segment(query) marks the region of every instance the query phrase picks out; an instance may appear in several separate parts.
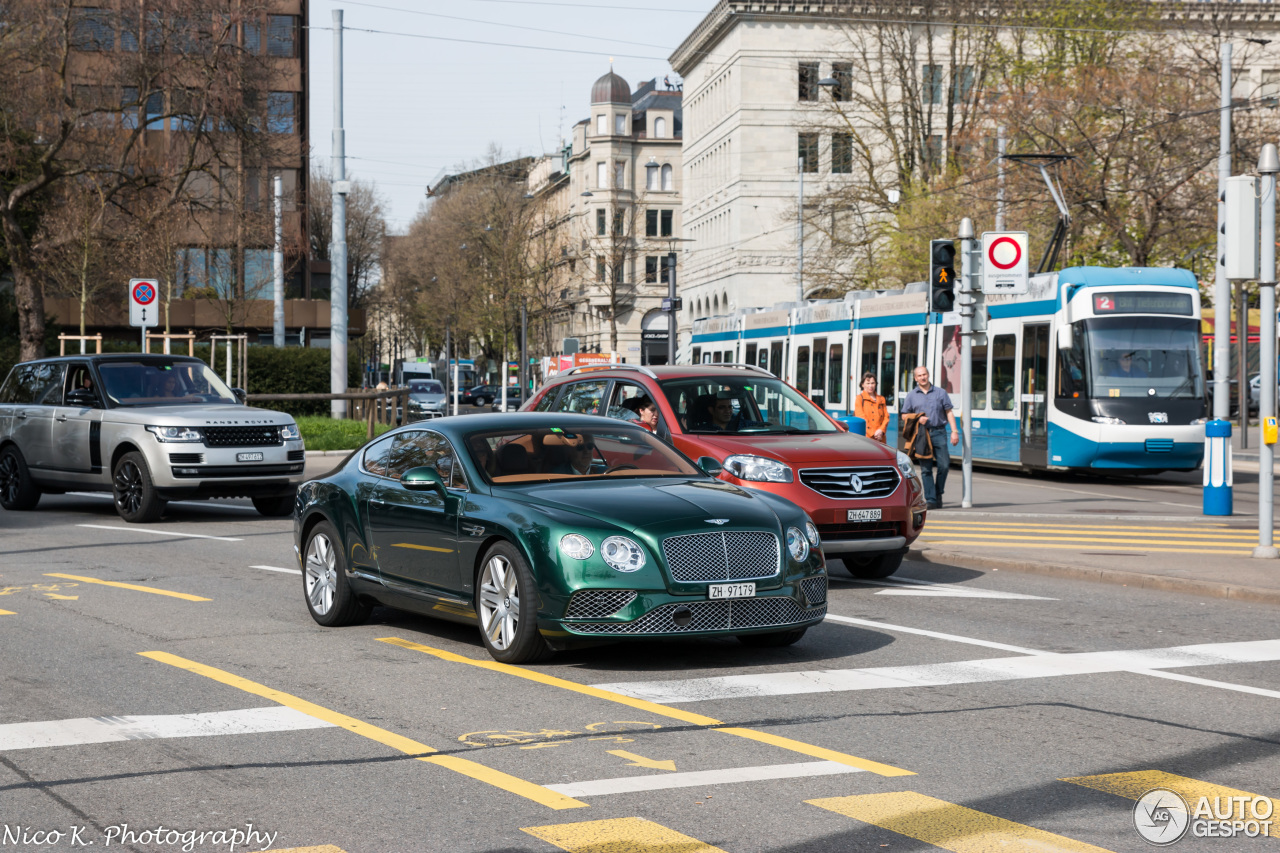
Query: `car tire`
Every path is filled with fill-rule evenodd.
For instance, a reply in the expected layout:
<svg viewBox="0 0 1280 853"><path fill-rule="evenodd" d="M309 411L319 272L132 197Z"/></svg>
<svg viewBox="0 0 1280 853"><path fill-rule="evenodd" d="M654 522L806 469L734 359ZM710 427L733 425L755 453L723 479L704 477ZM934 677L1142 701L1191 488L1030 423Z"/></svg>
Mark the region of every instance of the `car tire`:
<svg viewBox="0 0 1280 853"><path fill-rule="evenodd" d="M135 451L124 454L117 462L113 470L112 483L115 508L120 518L130 523L149 523L160 519L167 503L157 492L145 460L141 453Z"/></svg>
<svg viewBox="0 0 1280 853"><path fill-rule="evenodd" d="M737 635L738 639L743 645L754 648L770 648L783 647L795 644L804 636L808 627L767 633Z"/></svg>
<svg viewBox="0 0 1280 853"><path fill-rule="evenodd" d="M476 584L476 608L482 640L492 657L500 662L512 664L532 663L550 656L551 650L537 628L537 592L530 569L518 549L506 542L497 542L484 554Z"/></svg>
<svg viewBox="0 0 1280 853"><path fill-rule="evenodd" d="M9 511L27 511L35 508L41 498L41 491L33 482L29 470L21 453L16 447L10 446L0 452L0 506Z"/></svg>
<svg viewBox="0 0 1280 853"><path fill-rule="evenodd" d="M477 407L484 407L489 401L487 397L481 396L476 396L474 405Z"/></svg>
<svg viewBox="0 0 1280 853"><path fill-rule="evenodd" d="M286 496L263 497L254 497L251 502L260 515L267 517L286 517L292 515L295 502L295 495L284 495Z"/></svg>
<svg viewBox="0 0 1280 853"><path fill-rule="evenodd" d="M900 552L857 557L847 556L841 559L845 568L854 578L867 580L887 578L895 573L901 565L905 555Z"/></svg>
<svg viewBox="0 0 1280 853"><path fill-rule="evenodd" d="M327 521L322 521L309 531L303 550L303 587L306 606L314 621L325 627L340 627L362 623L368 618L372 608L354 593L347 578L345 555L334 527Z"/></svg>

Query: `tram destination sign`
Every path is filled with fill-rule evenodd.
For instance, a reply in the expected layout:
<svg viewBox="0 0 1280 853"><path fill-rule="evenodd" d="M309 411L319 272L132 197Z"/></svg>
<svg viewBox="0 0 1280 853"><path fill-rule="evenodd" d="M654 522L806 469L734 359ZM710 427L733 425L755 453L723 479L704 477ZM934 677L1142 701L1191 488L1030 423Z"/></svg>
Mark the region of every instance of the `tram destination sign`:
<svg viewBox="0 0 1280 853"><path fill-rule="evenodd" d="M1093 306L1095 315L1122 314L1163 314L1187 316L1193 316L1193 303L1191 294L1126 292L1093 294Z"/></svg>

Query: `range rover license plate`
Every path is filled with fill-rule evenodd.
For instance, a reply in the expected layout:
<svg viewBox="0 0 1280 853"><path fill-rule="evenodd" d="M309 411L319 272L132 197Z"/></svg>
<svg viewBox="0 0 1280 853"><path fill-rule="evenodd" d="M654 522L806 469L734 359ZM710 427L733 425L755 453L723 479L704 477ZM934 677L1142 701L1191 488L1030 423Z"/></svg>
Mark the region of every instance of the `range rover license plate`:
<svg viewBox="0 0 1280 853"><path fill-rule="evenodd" d="M709 587L709 600L740 598L755 597L755 583L737 583L735 584L727 584L713 585Z"/></svg>
<svg viewBox="0 0 1280 853"><path fill-rule="evenodd" d="M237 462L260 462L264 460L264 456L263 452L242 452L237 454Z"/></svg>
<svg viewBox="0 0 1280 853"><path fill-rule="evenodd" d="M847 521L853 522L870 521L877 521L882 519L882 509L870 509L868 510L847 510Z"/></svg>

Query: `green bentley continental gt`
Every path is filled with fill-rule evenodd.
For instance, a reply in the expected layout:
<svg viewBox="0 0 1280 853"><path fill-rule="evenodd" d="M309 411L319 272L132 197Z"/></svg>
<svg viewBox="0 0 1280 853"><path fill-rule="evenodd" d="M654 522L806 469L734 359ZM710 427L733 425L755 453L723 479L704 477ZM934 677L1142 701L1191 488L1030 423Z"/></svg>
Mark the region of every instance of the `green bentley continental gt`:
<svg viewBox="0 0 1280 853"><path fill-rule="evenodd" d="M749 646L779 646L793 643L826 615L827 579L817 531L802 509L768 492L745 490L712 477L718 464L707 457L697 465L638 425L582 415L519 413L454 417L402 427L366 445L328 475L300 487L295 512L295 547L302 567L306 606L319 625L338 626L362 622L376 603L479 626L482 641L495 659L510 663L532 662L555 650L620 639L734 635Z"/></svg>

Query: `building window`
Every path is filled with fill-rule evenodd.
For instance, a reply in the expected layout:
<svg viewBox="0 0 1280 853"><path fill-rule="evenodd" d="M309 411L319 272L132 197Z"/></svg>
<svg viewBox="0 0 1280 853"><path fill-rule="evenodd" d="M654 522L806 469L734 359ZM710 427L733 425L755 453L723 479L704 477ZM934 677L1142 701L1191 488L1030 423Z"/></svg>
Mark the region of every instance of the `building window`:
<svg viewBox="0 0 1280 853"><path fill-rule="evenodd" d="M661 171L662 185L662 190L667 192L674 191L673 167L669 164L664 164Z"/></svg>
<svg viewBox="0 0 1280 853"><path fill-rule="evenodd" d="M137 87L123 87L121 97L121 127L129 130L136 129L138 125L139 91Z"/></svg>
<svg viewBox="0 0 1280 853"><path fill-rule="evenodd" d="M244 252L244 288L246 298L254 298L271 286L273 282L273 269L272 250L263 248L246 248Z"/></svg>
<svg viewBox="0 0 1280 853"><path fill-rule="evenodd" d="M612 232L613 236L624 236L625 231L624 222L624 212L621 210L615 210L613 216L613 227Z"/></svg>
<svg viewBox="0 0 1280 853"><path fill-rule="evenodd" d="M196 94L190 90L180 89L171 92L171 107L170 128L175 131L193 131L197 129L198 117L198 110L196 106Z"/></svg>
<svg viewBox="0 0 1280 853"><path fill-rule="evenodd" d="M244 45L246 52L252 55L257 55L261 53L262 47L262 28L260 23L256 20L247 20L243 22Z"/></svg>
<svg viewBox="0 0 1280 853"><path fill-rule="evenodd" d="M852 84L853 68L852 63L839 62L833 64L833 76L837 84L832 91L833 100L840 102L846 102L852 100Z"/></svg>
<svg viewBox="0 0 1280 853"><path fill-rule="evenodd" d="M612 282L615 284L625 284L625 264L621 262L614 265L612 269Z"/></svg>
<svg viewBox="0 0 1280 853"><path fill-rule="evenodd" d="M608 134L607 115L602 114L597 116L597 135L604 136Z"/></svg>
<svg viewBox="0 0 1280 853"><path fill-rule="evenodd" d="M145 106L146 130L164 130L164 92L153 92L147 96Z"/></svg>
<svg viewBox="0 0 1280 853"><path fill-rule="evenodd" d="M298 54L297 49L297 34L298 20L297 16L287 15L269 15L267 21L267 52L270 57L296 58Z"/></svg>
<svg viewBox="0 0 1280 853"><path fill-rule="evenodd" d="M627 135L626 128L626 118L625 114L615 114L614 121L614 131L615 135L622 136Z"/></svg>
<svg viewBox="0 0 1280 853"><path fill-rule="evenodd" d="M970 98L974 87L974 67L969 65L955 67L953 78L952 103L964 103Z"/></svg>
<svg viewBox="0 0 1280 853"><path fill-rule="evenodd" d="M932 134L925 141L925 148L924 155L927 166L931 169L936 170L940 170L942 163L942 136L939 134Z"/></svg>
<svg viewBox="0 0 1280 853"><path fill-rule="evenodd" d="M270 191L274 199L274 180L276 176L280 176L282 183L282 210L288 212L297 211L298 183L298 170L291 168L269 168L268 176Z"/></svg>
<svg viewBox="0 0 1280 853"><path fill-rule="evenodd" d="M657 237L659 225L658 210L646 210L646 236L651 237Z"/></svg>
<svg viewBox="0 0 1280 853"><path fill-rule="evenodd" d="M70 36L70 47L82 51L99 52L112 51L114 47L114 29L110 10L97 8L74 8Z"/></svg>
<svg viewBox="0 0 1280 853"><path fill-rule="evenodd" d="M942 104L943 88L943 67L939 65L927 65L922 65L922 99L924 103L938 105Z"/></svg>
<svg viewBox="0 0 1280 853"><path fill-rule="evenodd" d="M666 283L670 283L670 272L673 267L672 260L672 256L668 254L660 257L660 280Z"/></svg>
<svg viewBox="0 0 1280 853"><path fill-rule="evenodd" d="M604 257L596 257L596 282L604 282L606 273L606 263Z"/></svg>
<svg viewBox="0 0 1280 853"><path fill-rule="evenodd" d="M819 165L819 135L815 133L799 133L798 138L798 156L802 163L803 171L807 173L817 173Z"/></svg>
<svg viewBox="0 0 1280 853"><path fill-rule="evenodd" d="M816 102L818 98L819 86L819 62L800 62L798 68L798 99L803 102Z"/></svg>
<svg viewBox="0 0 1280 853"><path fill-rule="evenodd" d="M1259 96L1264 99L1275 99L1280 98L1280 70L1272 69L1263 69L1261 73Z"/></svg>
<svg viewBox="0 0 1280 853"><path fill-rule="evenodd" d="M625 167L626 165L624 161L615 161L614 166L614 187L617 189L625 189Z"/></svg>
<svg viewBox="0 0 1280 853"><path fill-rule="evenodd" d="M645 258L645 283L656 283L658 280L659 258L656 256L649 256Z"/></svg>
<svg viewBox="0 0 1280 853"><path fill-rule="evenodd" d="M832 161L831 172L837 174L848 174L852 172L852 162L853 146L851 134L841 134L837 133L832 136Z"/></svg>
<svg viewBox="0 0 1280 853"><path fill-rule="evenodd" d="M666 138L666 119L662 117L657 117L654 121L654 138Z"/></svg>
<svg viewBox="0 0 1280 853"><path fill-rule="evenodd" d="M290 92L269 92L267 100L267 132L281 134L292 134L296 132L296 112L297 94Z"/></svg>
<svg viewBox="0 0 1280 853"><path fill-rule="evenodd" d="M598 161L596 165L596 189L605 189L607 186L607 164L602 161Z"/></svg>
<svg viewBox="0 0 1280 853"><path fill-rule="evenodd" d="M651 163L646 166L646 189L652 191L656 191L660 189L659 167L657 163Z"/></svg>
<svg viewBox="0 0 1280 853"><path fill-rule="evenodd" d="M671 237L673 234L673 210L662 210L660 213L660 223L661 221L660 234L661 237Z"/></svg>
<svg viewBox="0 0 1280 853"><path fill-rule="evenodd" d="M605 236L606 232L606 211L602 208L596 209L596 232L597 236Z"/></svg>

